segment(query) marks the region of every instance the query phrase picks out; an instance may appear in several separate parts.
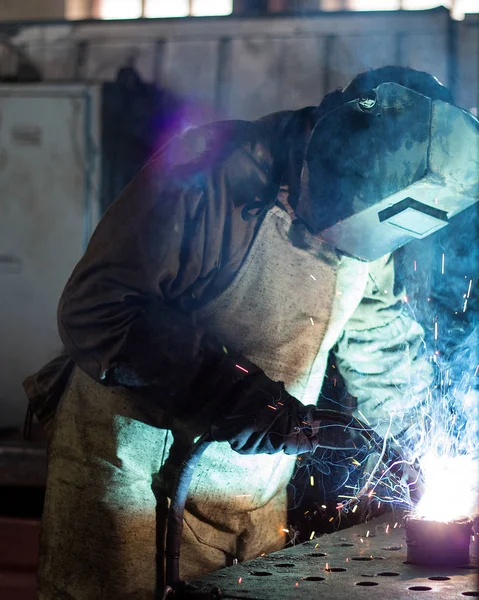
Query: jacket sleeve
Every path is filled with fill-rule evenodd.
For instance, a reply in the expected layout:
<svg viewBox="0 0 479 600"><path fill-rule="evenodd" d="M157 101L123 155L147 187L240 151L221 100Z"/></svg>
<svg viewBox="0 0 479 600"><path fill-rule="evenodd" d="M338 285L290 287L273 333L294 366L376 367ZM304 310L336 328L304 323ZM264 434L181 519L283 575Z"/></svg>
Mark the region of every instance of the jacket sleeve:
<svg viewBox="0 0 479 600"><path fill-rule="evenodd" d="M268 166L257 164L246 150L231 150L225 160L215 146L219 136L210 136L207 129L177 139L147 165L110 207L98 226L83 257L67 283L59 304L58 319L60 334L68 354L78 366L95 380L106 385L159 386L163 389L162 397L187 398L202 385L212 386L219 376L236 377L240 372L235 366L234 349L225 349L220 341L195 326L191 314L197 303L214 294L218 285L226 286L243 260L254 234L254 224L241 220L241 201L261 195Z"/></svg>
<svg viewBox="0 0 479 600"><path fill-rule="evenodd" d="M405 433L414 422L415 412L425 402L432 379L432 366L426 357L422 356L424 331L408 312L404 290L394 290L394 258L390 255L370 263L367 287L361 303L349 321L335 349L337 366L350 393L357 398L357 408L355 416L369 424L382 436L389 434L396 437Z"/></svg>

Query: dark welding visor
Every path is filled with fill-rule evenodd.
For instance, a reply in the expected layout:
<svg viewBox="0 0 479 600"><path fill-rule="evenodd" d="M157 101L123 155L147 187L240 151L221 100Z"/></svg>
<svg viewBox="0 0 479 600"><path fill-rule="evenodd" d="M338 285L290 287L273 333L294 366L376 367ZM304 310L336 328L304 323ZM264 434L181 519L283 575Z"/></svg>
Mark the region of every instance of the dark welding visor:
<svg viewBox="0 0 479 600"><path fill-rule="evenodd" d="M432 99L396 83L382 83L361 98L350 101L333 110L318 121L312 133L306 153L301 185L301 193L296 210L297 215L311 231L344 253L366 261L374 260L397 249L413 239L425 237L445 226L452 217L479 200L479 123L473 115L449 103Z"/></svg>

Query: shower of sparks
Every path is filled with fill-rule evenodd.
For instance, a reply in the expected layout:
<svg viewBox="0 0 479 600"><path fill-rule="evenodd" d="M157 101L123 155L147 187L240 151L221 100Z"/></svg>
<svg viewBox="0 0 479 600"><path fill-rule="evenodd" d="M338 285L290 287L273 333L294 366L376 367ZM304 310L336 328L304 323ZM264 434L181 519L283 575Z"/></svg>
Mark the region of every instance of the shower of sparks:
<svg viewBox="0 0 479 600"><path fill-rule="evenodd" d="M385 504L403 508L415 516L431 520L446 521L474 515L478 511L479 487L478 479L479 467L479 366L477 358L477 328L460 342L455 337L458 330L450 327L447 314L438 310L437 296L431 288L424 294L423 279L427 274L421 267L421 272L413 275L421 279L421 296L411 289L410 295L402 297L404 311L412 318L421 322L427 330L428 347L424 342L421 357L432 366L435 373L434 380L424 394L418 395L416 407L408 414L408 425L413 433L389 439L402 456L388 454L391 448L378 448L362 438L349 445L342 442L345 447L339 448L337 442L327 444L309 458L304 457L300 464L301 481L312 486L317 475L315 488L325 487L317 472L327 475L342 468L341 475L335 477L333 489L328 489L326 500L336 508L334 516L326 512L327 504L319 505L329 523L338 522L342 514L369 511L373 514ZM458 304L452 308L451 314L473 307L471 297L476 282L470 275L464 277L464 284L459 283ZM427 310L436 312L422 321L415 314L419 300ZM444 252L436 264L436 273L445 275L446 256ZM329 428L333 439L336 431L346 429L333 424L321 424L322 430ZM367 427L372 425L358 408L358 417ZM411 389L403 392L407 396L414 393L415 382L411 381ZM386 529L399 528L400 524L392 522ZM448 263L447 276L456 275ZM418 271L416 259L413 263L414 272Z"/></svg>
<svg viewBox="0 0 479 600"><path fill-rule="evenodd" d="M392 459L386 455L381 457L365 442L362 448L359 443L351 448L343 448L344 459L338 461L338 454L325 447L320 463L316 458L316 467L325 470L342 465L346 472L345 478L336 491L338 516L329 518L329 523L344 513L357 511L360 501L369 503L370 509L379 508L385 503L404 508L413 514L424 518L444 521L472 515L476 512L479 487L477 479L479 452L477 441L479 432L479 404L473 384L479 375L479 366L476 362L471 369L465 365L459 380L452 367L457 371L457 364L450 365L438 351L431 352L426 349L425 354L438 370L434 384L427 391L425 401L415 409L411 420L414 424L415 434L406 442L402 441L401 450L404 460ZM465 361L470 360L474 341L469 341L462 355ZM419 486L423 490L421 502L413 493ZM434 340L438 339L437 320L434 324ZM353 472L363 475L355 479L349 479ZM312 485L313 477L309 471L308 478ZM320 508L327 509L324 503ZM331 468L326 465L330 460Z"/></svg>

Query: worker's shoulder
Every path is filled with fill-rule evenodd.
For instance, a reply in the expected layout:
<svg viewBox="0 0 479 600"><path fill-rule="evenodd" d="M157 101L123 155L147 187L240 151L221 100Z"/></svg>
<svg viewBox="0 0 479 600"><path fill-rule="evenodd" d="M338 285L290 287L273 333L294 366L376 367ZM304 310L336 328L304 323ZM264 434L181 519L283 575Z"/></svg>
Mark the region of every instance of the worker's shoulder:
<svg viewBox="0 0 479 600"><path fill-rule="evenodd" d="M193 167L203 170L219 167L231 161L254 159L255 163L266 168L273 163L281 147L285 142L284 135L294 135L294 130L303 128L306 122L310 122L314 107L307 107L296 111L282 111L270 114L255 121L239 120L218 121L187 129L173 139L162 149L158 155L163 165L170 168Z"/></svg>

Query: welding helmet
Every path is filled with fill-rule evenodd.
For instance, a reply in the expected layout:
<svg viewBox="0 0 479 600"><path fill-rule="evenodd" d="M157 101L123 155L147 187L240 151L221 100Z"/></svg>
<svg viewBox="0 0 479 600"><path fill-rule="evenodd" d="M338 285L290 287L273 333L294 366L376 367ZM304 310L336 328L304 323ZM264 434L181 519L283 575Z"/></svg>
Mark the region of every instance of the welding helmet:
<svg viewBox="0 0 479 600"><path fill-rule="evenodd" d="M365 261L371 261L391 252L416 238L423 238L447 225L450 218L479 201L479 122L472 114L454 105L448 90L429 74L400 67L386 67L357 76L346 89L329 94L318 110L318 117L306 150L301 179L301 192L295 212L311 232L346 254Z"/></svg>

